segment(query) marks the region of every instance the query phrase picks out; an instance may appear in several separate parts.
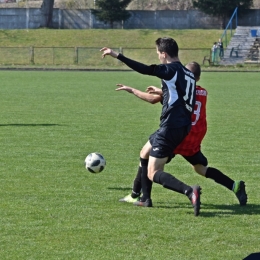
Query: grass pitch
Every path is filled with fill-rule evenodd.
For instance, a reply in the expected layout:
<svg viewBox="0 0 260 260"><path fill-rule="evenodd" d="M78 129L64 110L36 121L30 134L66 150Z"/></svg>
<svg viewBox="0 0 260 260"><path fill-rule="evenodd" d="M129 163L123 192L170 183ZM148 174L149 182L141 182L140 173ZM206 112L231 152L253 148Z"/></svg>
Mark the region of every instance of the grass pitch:
<svg viewBox="0 0 260 260"><path fill-rule="evenodd" d="M152 132L157 129L161 106L146 103L125 92L115 92L115 83L122 83L144 90L149 85L160 85L157 78L140 75L134 72L53 72L1 71L1 100L0 104L1 112L0 132L1 146L0 169L0 197L1 216L0 259L86 259L90 260L105 259L206 259L242 259L251 253L260 251L259 224L259 158L260 154L258 132L260 128L259 117L259 77L257 73L203 73L200 84L208 90L208 132L202 148L209 161L209 165L218 168L235 180L245 180L249 199L247 207L240 207L234 194L213 182L194 173L186 161L177 156L165 169L189 185L198 184L202 186L202 208L200 217L194 217L192 207L186 197L167 190L156 184L153 188L153 208L141 208L126 204L119 203L118 199L131 192L132 179L136 173L140 149ZM84 167L84 160L87 154L96 151L102 153L108 162L105 170L99 174L90 174Z"/></svg>

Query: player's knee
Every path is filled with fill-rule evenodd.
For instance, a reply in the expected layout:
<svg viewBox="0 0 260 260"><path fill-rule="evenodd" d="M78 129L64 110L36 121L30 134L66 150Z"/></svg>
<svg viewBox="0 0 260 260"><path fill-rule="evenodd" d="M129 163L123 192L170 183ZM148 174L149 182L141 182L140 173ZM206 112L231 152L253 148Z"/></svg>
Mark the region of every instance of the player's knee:
<svg viewBox="0 0 260 260"><path fill-rule="evenodd" d="M194 164L193 168L195 171L197 173L203 176L205 176L207 169L207 167L203 165L199 164L195 165Z"/></svg>
<svg viewBox="0 0 260 260"><path fill-rule="evenodd" d="M153 179L155 172L151 171L148 170L148 176L149 180L153 181Z"/></svg>
<svg viewBox="0 0 260 260"><path fill-rule="evenodd" d="M154 176L157 171L157 169L154 169L156 168L150 166L150 168L148 165L148 177L152 182L154 177Z"/></svg>

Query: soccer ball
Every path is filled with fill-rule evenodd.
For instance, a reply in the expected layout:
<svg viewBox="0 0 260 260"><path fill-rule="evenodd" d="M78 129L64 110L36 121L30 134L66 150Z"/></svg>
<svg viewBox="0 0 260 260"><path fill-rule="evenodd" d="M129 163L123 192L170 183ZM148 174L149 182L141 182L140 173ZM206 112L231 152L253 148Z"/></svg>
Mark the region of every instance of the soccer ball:
<svg viewBox="0 0 260 260"><path fill-rule="evenodd" d="M100 153L94 152L95 153L90 153L85 159L85 165L86 169L92 173L97 173L102 172L106 164L106 160L105 159Z"/></svg>

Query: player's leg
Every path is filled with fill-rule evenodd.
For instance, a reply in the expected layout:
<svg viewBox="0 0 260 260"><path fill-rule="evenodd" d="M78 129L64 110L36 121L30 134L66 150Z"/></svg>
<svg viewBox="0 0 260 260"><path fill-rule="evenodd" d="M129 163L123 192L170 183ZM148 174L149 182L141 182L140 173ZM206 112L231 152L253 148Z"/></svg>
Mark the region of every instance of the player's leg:
<svg viewBox="0 0 260 260"><path fill-rule="evenodd" d="M141 151L140 154L140 161L142 169L141 179L142 189L142 197L140 198L140 202L133 203L135 204L135 205L148 207L152 207L151 194L152 186L152 182L148 177L148 170L149 154L151 150L152 146L152 144L157 133L157 130L156 132L151 135L150 134L149 140L145 145Z"/></svg>
<svg viewBox="0 0 260 260"><path fill-rule="evenodd" d="M152 177L154 182L159 184L166 188L179 193L183 194L187 196L191 202L194 208L194 215L197 216L199 215L200 207L200 190L202 189L198 186L190 186L186 184L179 180L175 177L170 174L163 171L163 167L167 160L167 158L160 159L153 157L149 156L149 169L148 174L149 178Z"/></svg>
<svg viewBox="0 0 260 260"><path fill-rule="evenodd" d="M190 195L192 192L192 188L189 186L181 182L170 174L165 172L164 171L164 166L168 160L169 162L173 156L173 152L175 149L187 135L189 131L189 127L175 128L172 129L165 127L160 128L157 132L152 144L152 147L150 153L148 171L148 178L168 189L184 194Z"/></svg>
<svg viewBox="0 0 260 260"><path fill-rule="evenodd" d="M157 158L150 156L149 159L148 177L154 181L155 182L162 185L163 187L177 192L182 194L186 194L188 197L192 192L192 188L179 180L172 175L166 172L164 172L164 166L168 159L167 157L163 158Z"/></svg>
<svg viewBox="0 0 260 260"><path fill-rule="evenodd" d="M121 202L124 202L133 203L137 201L139 201L139 199L141 192L141 176L142 170L141 163L138 168L136 176L133 182L132 192L124 197L118 200Z"/></svg>
<svg viewBox="0 0 260 260"><path fill-rule="evenodd" d="M172 159L172 152L188 133L188 127L184 127L179 129L175 129L161 128L157 133L152 143L152 148L150 152L149 162L148 167L148 176L150 180L155 182L170 190L178 192L187 196L191 201L194 208L194 213L196 216L199 214L200 206L200 186L192 187L187 185L168 173L164 172L164 166L168 160L168 158ZM145 194L143 189L143 196L141 202L135 204L143 207L142 202L144 203L151 200L151 194Z"/></svg>
<svg viewBox="0 0 260 260"><path fill-rule="evenodd" d="M143 147L140 153L140 162L136 176L133 182L132 193L119 200L121 202L128 202L132 203L138 201L139 201L139 197L141 193L142 187L142 174L143 168L144 166L144 170L146 173L146 178L143 177L143 182L147 181L145 180L147 179L149 183L149 189L151 189L152 182L147 178L147 169L149 154L151 147L151 145L149 141L147 141L147 142ZM146 187L144 183L145 189L147 189L147 185Z"/></svg>
<svg viewBox="0 0 260 260"><path fill-rule="evenodd" d="M138 169L137 174L134 180L132 190L131 197L134 198L138 198L140 196L142 187L141 184L141 179L142 169L141 164L140 162Z"/></svg>
<svg viewBox="0 0 260 260"><path fill-rule="evenodd" d="M142 183L142 197L141 197L139 202L133 203L138 206L142 206L151 207L152 205L151 195L152 185L152 179L149 179L148 176L148 170L149 154L146 153L149 151L150 154L152 146L152 145L157 134L158 130L149 137L149 140L143 148L140 154L140 160L142 167L142 173L141 177Z"/></svg>
<svg viewBox="0 0 260 260"><path fill-rule="evenodd" d="M243 206L247 204L247 196L245 188L245 182L243 181L235 181L223 173L219 170L215 168L211 167L205 167L206 169L205 177L213 180L217 183L225 187L234 192L236 196L239 201L240 205Z"/></svg>
<svg viewBox="0 0 260 260"><path fill-rule="evenodd" d="M140 206L152 207L152 202L150 198L151 198L152 182L148 177L148 170L147 170L149 158L149 154L152 146L151 145L150 141L148 141L144 146L141 151L140 154L140 159L141 169L142 169L140 177L141 181L142 196L139 201L138 203L140 202ZM150 138L151 139L153 135L151 135Z"/></svg>
<svg viewBox="0 0 260 260"><path fill-rule="evenodd" d="M139 202L135 202L134 204L138 206L151 207L152 207L151 193L152 189L152 180L150 180L154 178L148 178L148 164L153 157L149 157L149 160L143 160L141 158L142 168L142 197L141 197ZM164 165L167 161L167 157L156 161L158 162L157 163L157 168L159 168L163 170Z"/></svg>
<svg viewBox="0 0 260 260"><path fill-rule="evenodd" d="M193 167L196 172L201 175L207 178L209 178L231 190L232 190L234 183L234 181L217 169L212 167L207 167L208 163L207 159L201 151L200 151L195 154L191 156L183 156Z"/></svg>
<svg viewBox="0 0 260 260"><path fill-rule="evenodd" d="M193 167L196 172L201 175L207 178L209 178L213 180L217 183L221 185L234 192L236 195L240 203L240 205L246 205L247 201L247 195L245 191L245 185L243 181L235 181L217 169L212 167L207 167L208 163L207 159L200 150L199 152L195 154L192 156L183 156Z"/></svg>

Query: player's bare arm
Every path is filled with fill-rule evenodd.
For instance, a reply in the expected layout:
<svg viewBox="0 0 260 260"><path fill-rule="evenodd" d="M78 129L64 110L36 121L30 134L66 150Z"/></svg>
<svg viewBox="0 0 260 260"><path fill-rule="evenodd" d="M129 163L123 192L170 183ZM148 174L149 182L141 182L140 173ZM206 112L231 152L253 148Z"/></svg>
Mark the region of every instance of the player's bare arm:
<svg viewBox="0 0 260 260"><path fill-rule="evenodd" d="M160 88L158 88L154 86L149 86L148 88L147 86L146 92L150 94L154 94L162 96L163 92L162 94L162 89Z"/></svg>
<svg viewBox="0 0 260 260"><path fill-rule="evenodd" d="M157 103L161 101L161 96L156 94L150 94L136 89L122 84L116 84L119 88L116 89L117 91L124 90L135 95L137 97L143 100L152 104L153 104Z"/></svg>
<svg viewBox="0 0 260 260"><path fill-rule="evenodd" d="M133 88L122 84L116 84L119 88L116 89L116 91L124 90L130 93L133 93Z"/></svg>
<svg viewBox="0 0 260 260"><path fill-rule="evenodd" d="M113 50L109 48L105 47L104 47L99 51L103 52L102 57L103 58L105 58L105 56L109 55L114 58L117 58L119 54L120 53L116 52Z"/></svg>

